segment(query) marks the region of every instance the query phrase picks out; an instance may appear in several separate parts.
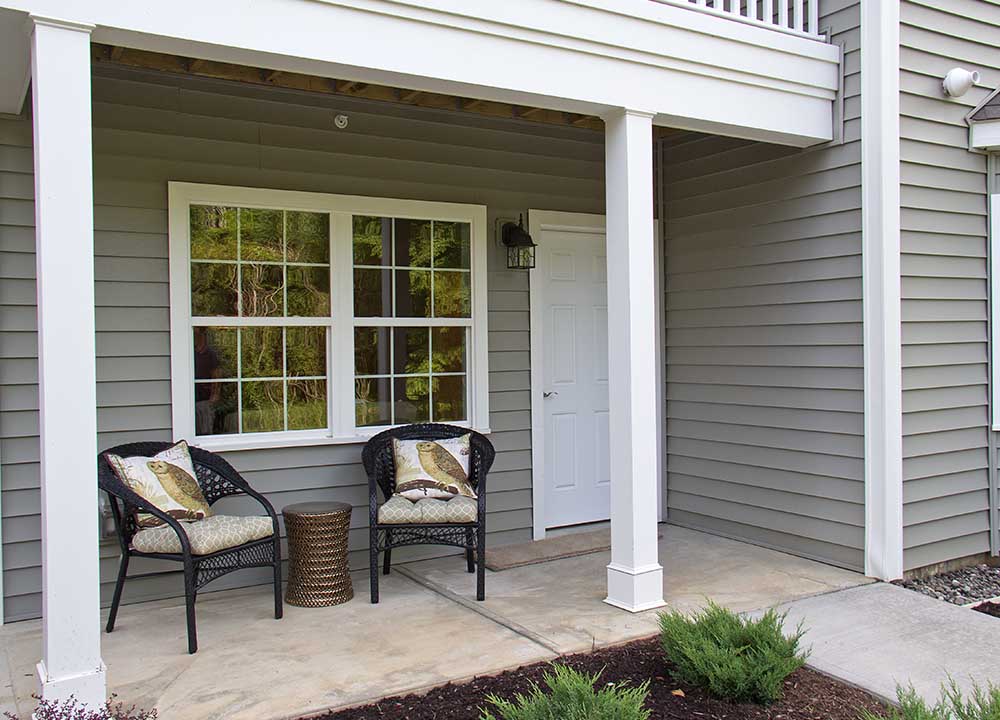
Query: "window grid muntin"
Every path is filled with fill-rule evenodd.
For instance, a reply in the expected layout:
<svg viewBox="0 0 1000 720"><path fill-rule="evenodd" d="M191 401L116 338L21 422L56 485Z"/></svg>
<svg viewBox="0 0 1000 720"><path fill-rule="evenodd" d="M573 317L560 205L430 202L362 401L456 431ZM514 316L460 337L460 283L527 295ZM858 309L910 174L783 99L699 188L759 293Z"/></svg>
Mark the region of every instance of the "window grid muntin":
<svg viewBox="0 0 1000 720"><path fill-rule="evenodd" d="M236 435L257 435L268 432L299 432L289 429L288 414L288 382L309 381L321 381L325 383L325 405L326 425L309 430L330 430L332 426L331 400L332 376L330 368L330 338L332 329L330 324L317 324L284 326L247 324L235 325L199 322L191 324L191 332L198 327L204 327L210 329L231 329L236 331L236 354L235 361L236 375L213 378L194 378L193 385L208 385L216 383L230 383L236 385L238 432L209 435L197 435L197 437L226 437ZM244 384L254 382L282 382L283 402L282 430L262 431L244 431L243 392ZM282 347L282 376L261 376L243 377L243 330L259 327L280 327ZM324 338L324 364L327 370L327 375L302 375L290 376L288 371L287 334L290 327L309 327L323 330Z"/></svg>
<svg viewBox="0 0 1000 720"><path fill-rule="evenodd" d="M359 217L376 217L383 220L388 220L390 224L390 263L386 265L363 264L353 263L353 269L386 271L390 273L391 293L390 302L392 315L360 316L355 315L356 319L363 319L367 317L387 319L467 320L471 323L473 311L473 289L471 239L472 231L471 222L463 220L435 220L431 218L413 217L398 215L373 215L362 213L353 213L351 226L352 259L353 255L354 232L353 219ZM435 223L469 225L470 247L468 268L437 267L434 249ZM397 271L419 271L428 272L430 276L429 316L397 316L397 289L396 285ZM469 315L456 317L436 315L435 298L435 273L451 273L469 273ZM397 263L396 220L405 220L429 223L429 265L425 266L401 265ZM352 271L352 283L354 275Z"/></svg>
<svg viewBox="0 0 1000 720"><path fill-rule="evenodd" d="M311 318L324 319L333 316L333 295L335 291L333 259L333 212L326 210L307 210L272 206L260 206L243 203L214 203L192 202L188 205L188 265L236 265L236 315L195 316L191 313L192 321L196 318ZM190 256L191 238L190 230L191 226L190 214L193 207L231 207L236 213L236 259L194 258ZM328 298L329 314L320 316L289 315L287 297L289 276L288 267L327 268L330 288ZM287 223L289 213L306 213L326 216L328 225L327 245L329 261L325 263L288 261L288 246ZM243 269L245 265L258 265L282 268L282 314L275 316L245 315L243 299ZM282 260L243 260L243 210L280 212L282 217ZM189 315L194 297L193 288L189 291Z"/></svg>
<svg viewBox="0 0 1000 720"><path fill-rule="evenodd" d="M389 222L390 264L382 265L353 263L353 268L389 272L391 285L390 304L391 315L369 316L354 316L354 327L383 327L389 329L389 374L357 374L355 363L352 387L356 396L357 380L387 380L389 388L389 426L396 426L396 379L411 377L428 379L428 408L427 421L434 422L434 377L465 377L464 418L451 422L469 422L473 384L469 381L473 315L472 283L471 223L464 221L450 221L388 215L352 214L352 259L354 238L354 217L376 217ZM396 334L393 330L398 327L428 328L428 373L394 373ZM468 225L470 237L469 268L436 267L435 243L435 222ZM469 315L465 317L436 316L435 277L437 272L450 272L469 273ZM430 276L429 317L398 316L397 271L414 271L428 272ZM465 368L463 372L433 372L432 329L445 327L464 328ZM399 265L397 254L397 219L429 223L429 262L428 266ZM360 425L355 411L355 427L385 427L381 425ZM432 325L426 321L438 320Z"/></svg>
<svg viewBox="0 0 1000 720"><path fill-rule="evenodd" d="M362 323L355 323L355 327L378 327L388 329L389 346L388 357L389 373L357 374L355 365L354 384L358 380L388 380L389 388L390 426L394 426L396 422L395 380L402 378L426 378L428 382L428 422L437 422L434 411L434 399L433 380L437 377L466 377L464 408L464 418L450 421L458 423L469 422L471 384L468 379L470 372L470 360L471 331L467 325L445 325L435 326L440 328L459 327L465 329L463 341L465 371L433 371L433 326L420 325L414 326L374 325ZM398 327L407 327L426 328L428 332L428 371L424 373L398 373L394 372L396 332L392 332ZM355 415L355 426L368 428L375 427L384 427L379 425L358 425Z"/></svg>

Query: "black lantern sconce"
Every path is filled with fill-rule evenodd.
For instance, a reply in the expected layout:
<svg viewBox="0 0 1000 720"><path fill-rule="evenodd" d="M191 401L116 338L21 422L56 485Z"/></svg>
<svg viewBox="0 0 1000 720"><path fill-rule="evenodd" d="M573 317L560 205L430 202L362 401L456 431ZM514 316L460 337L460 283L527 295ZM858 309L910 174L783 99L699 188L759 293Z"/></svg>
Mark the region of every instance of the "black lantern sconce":
<svg viewBox="0 0 1000 720"><path fill-rule="evenodd" d="M536 244L523 226L523 214L516 225L512 222L504 222L501 227L501 241L507 250L507 269L529 270L535 268L535 250Z"/></svg>

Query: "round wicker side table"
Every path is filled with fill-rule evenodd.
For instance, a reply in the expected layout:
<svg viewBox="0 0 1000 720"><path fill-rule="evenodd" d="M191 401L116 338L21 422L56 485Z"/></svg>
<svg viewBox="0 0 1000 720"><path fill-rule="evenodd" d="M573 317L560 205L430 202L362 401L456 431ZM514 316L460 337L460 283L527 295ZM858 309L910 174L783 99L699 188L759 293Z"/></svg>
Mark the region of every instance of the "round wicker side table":
<svg viewBox="0 0 1000 720"><path fill-rule="evenodd" d="M282 510L288 543L289 567L285 599L288 604L303 607L322 607L346 602L354 597L348 564L348 534L352 509L349 504L337 502L306 502L287 506Z"/></svg>

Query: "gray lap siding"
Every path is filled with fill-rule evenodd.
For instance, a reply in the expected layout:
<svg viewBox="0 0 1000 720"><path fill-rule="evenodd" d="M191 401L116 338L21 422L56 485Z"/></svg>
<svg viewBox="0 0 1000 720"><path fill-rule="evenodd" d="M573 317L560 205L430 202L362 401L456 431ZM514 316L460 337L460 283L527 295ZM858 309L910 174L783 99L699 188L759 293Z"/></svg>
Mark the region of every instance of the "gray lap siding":
<svg viewBox="0 0 1000 720"><path fill-rule="evenodd" d="M987 156L969 151L965 116L989 91L977 87L961 98L949 99L941 92L941 78L956 65L982 71L984 83L995 88L1000 77L1000 50L995 42L1000 22L1000 5L972 0L925 1L907 0L901 4L900 48L901 214L901 250L903 391L904 563L906 571L989 551L988 363Z"/></svg>
<svg viewBox="0 0 1000 720"><path fill-rule="evenodd" d="M864 524L863 388L859 104L859 4L845 1L823 3L820 27L830 28L833 42L844 46L843 142L803 151L732 139L690 135L665 144L663 160L666 192L667 505L669 521L766 545L854 569L863 568Z"/></svg>

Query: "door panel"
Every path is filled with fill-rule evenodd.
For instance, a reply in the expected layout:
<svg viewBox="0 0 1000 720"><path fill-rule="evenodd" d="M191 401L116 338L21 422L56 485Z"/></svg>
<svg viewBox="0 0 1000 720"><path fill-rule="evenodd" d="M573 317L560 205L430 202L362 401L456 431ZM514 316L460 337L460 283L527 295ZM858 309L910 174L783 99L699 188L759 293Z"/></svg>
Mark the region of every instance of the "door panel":
<svg viewBox="0 0 1000 720"><path fill-rule="evenodd" d="M537 270L543 279L544 432L545 526L551 527L609 519L610 514L610 476L608 420L607 299L605 240L603 232L586 231L545 230L539 239Z"/></svg>

